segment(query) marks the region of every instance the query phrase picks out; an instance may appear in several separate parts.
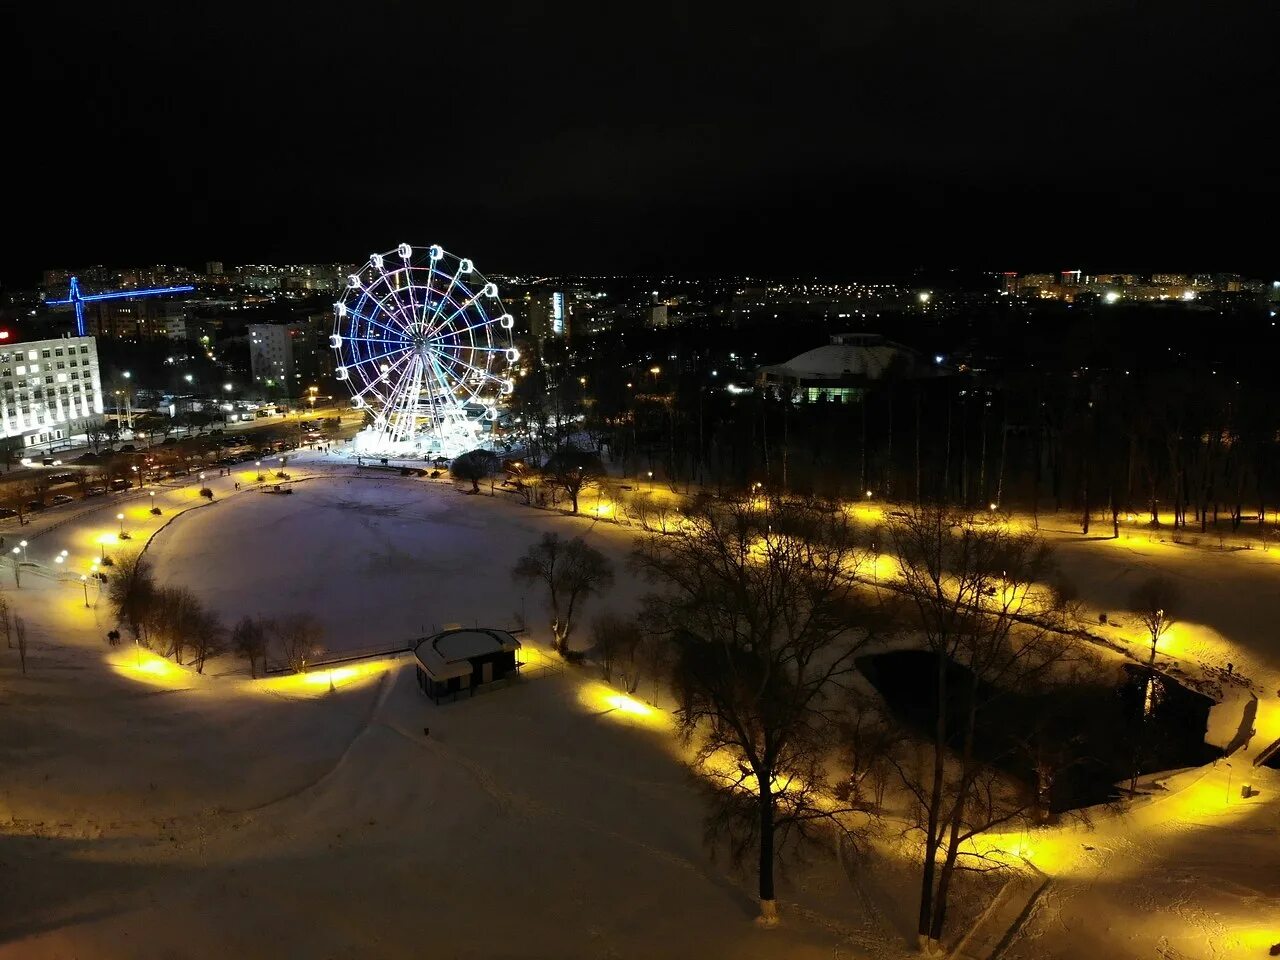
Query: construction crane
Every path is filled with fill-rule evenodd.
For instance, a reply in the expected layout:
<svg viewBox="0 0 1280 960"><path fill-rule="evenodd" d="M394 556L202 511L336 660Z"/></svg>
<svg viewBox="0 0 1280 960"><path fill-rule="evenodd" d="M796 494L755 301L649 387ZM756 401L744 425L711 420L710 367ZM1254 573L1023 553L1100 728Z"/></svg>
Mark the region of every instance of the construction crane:
<svg viewBox="0 0 1280 960"><path fill-rule="evenodd" d="M189 292L194 290L194 286L188 285L132 290L119 290L87 295L81 294L78 278L71 275L69 285L69 295L67 299L45 301L48 306L73 305L76 319L76 336L83 336L87 334L84 313L84 304L90 302L151 296L167 294Z"/></svg>

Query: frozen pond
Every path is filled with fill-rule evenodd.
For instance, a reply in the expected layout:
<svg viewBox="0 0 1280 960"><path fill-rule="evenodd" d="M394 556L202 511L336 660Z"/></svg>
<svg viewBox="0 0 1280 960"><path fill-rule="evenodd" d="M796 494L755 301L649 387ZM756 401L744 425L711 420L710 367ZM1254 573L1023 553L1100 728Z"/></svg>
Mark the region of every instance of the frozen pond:
<svg viewBox="0 0 1280 960"><path fill-rule="evenodd" d="M631 537L614 527L539 511L484 496L466 496L445 485L388 478L319 478L295 484L293 496L248 493L180 517L157 536L148 553L162 582L187 585L220 612L228 626L245 614L269 617L294 612L310 612L324 620L329 650L395 645L452 623L514 628L522 609L535 636L542 636L542 594L510 579L512 564L545 530L585 536L615 561L619 585L607 599L588 606L587 617L609 605L628 608L643 590L621 575Z"/></svg>

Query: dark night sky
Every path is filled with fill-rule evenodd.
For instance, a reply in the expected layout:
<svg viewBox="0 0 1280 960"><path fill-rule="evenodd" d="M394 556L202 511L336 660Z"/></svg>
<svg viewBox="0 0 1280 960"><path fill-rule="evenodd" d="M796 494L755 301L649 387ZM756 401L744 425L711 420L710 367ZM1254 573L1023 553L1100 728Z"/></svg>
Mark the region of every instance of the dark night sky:
<svg viewBox="0 0 1280 960"><path fill-rule="evenodd" d="M920 0L868 4L536 3L262 3L103 4L79 14L56 2L25 2L4 54L7 278L20 281L40 266L83 263L354 260L402 241L437 242L474 258L485 270L750 272L846 275L917 266L1265 269L1271 265L1280 181L1274 147L1280 54L1269 4L1028 0L967 3Z"/></svg>

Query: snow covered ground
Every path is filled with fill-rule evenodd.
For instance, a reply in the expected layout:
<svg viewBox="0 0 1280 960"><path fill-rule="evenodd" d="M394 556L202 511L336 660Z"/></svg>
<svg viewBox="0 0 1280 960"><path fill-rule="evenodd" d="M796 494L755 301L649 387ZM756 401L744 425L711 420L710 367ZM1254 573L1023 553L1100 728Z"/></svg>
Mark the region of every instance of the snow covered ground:
<svg viewBox="0 0 1280 960"><path fill-rule="evenodd" d="M231 488L248 474L210 480L219 498L169 524L148 550L165 579L184 582L228 615L310 610L326 620L331 649L392 645L450 622L509 626L523 605L534 664L527 682L438 708L421 697L408 670L391 662L328 677L249 682L237 660L219 659L203 678L129 649L108 650L106 605L86 608L78 574L115 541L115 502L24 529L31 557L64 583L27 568L16 590L9 561L0 562L7 600L29 625L29 676L19 676L16 650L0 652L0 958L221 957L890 957L903 955L915 906L909 865L864 863L856 890L837 860L820 858L787 871L781 929L756 929L751 880L710 855L702 840L702 801L665 716L539 654L545 631L537 600L508 579L513 559L545 530L584 534L620 566L632 541L630 531L398 477L351 479L351 469L306 456L290 472L321 475L285 498ZM1249 762L1272 733L1280 674L1280 596L1271 555L1222 554L1145 541L1091 541L1049 531L1088 605L1121 621L1113 640L1133 634L1122 611L1130 582L1154 569L1167 570L1187 583L1188 609L1168 654L1232 663L1249 672L1260 700L1259 733L1231 763L1172 776L1159 798L1083 833L1063 828L1013 839L1051 881L1005 956L1017 958L1226 958L1262 956L1280 933L1280 777ZM136 545L198 497L190 485L157 492L164 517L151 517L146 493L122 507ZM645 589L620 567L616 590L587 611L631 608ZM1261 793L1241 801L1242 776Z"/></svg>

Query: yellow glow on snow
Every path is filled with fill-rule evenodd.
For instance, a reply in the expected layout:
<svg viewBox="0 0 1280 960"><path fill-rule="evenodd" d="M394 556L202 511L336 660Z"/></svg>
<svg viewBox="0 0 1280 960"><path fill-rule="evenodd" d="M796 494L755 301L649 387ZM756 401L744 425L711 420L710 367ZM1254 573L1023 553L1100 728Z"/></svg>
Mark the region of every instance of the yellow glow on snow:
<svg viewBox="0 0 1280 960"><path fill-rule="evenodd" d="M593 713L655 729L669 729L672 723L666 713L604 683L597 681L588 681L581 686L578 692L579 702Z"/></svg>
<svg viewBox="0 0 1280 960"><path fill-rule="evenodd" d="M392 668L398 661L389 658L331 667L323 667L305 672L266 678L251 682L254 688L272 693L317 695L326 693L330 690L357 684L382 675Z"/></svg>
<svg viewBox="0 0 1280 960"><path fill-rule="evenodd" d="M191 672L167 659L147 650L131 649L122 649L108 656L109 663L117 673L132 680L170 689L180 689L189 686L191 682Z"/></svg>

